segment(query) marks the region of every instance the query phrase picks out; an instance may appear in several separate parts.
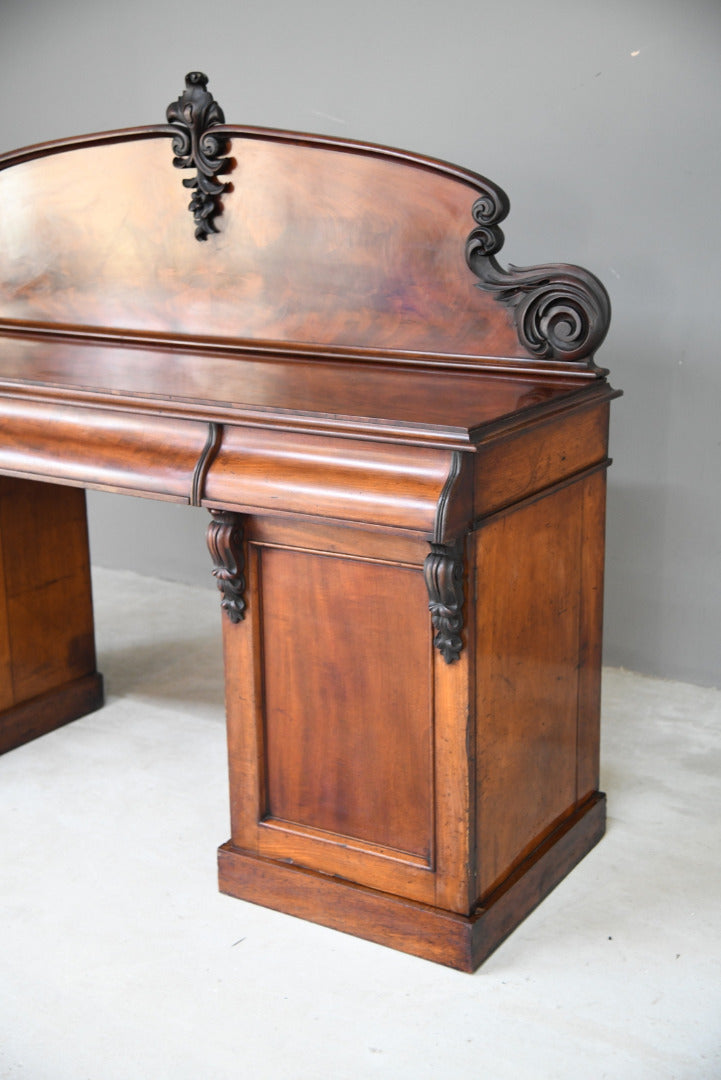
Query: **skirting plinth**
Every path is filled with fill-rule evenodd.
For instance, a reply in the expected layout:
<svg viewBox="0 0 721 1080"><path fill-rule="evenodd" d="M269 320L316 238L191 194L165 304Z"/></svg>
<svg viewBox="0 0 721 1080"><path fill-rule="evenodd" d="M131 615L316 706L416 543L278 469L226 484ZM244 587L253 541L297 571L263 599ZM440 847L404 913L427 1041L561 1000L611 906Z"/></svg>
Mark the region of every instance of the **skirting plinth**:
<svg viewBox="0 0 721 1080"><path fill-rule="evenodd" d="M4 753L56 729L100 708L104 702L103 678L101 674L95 672L73 680L52 690L20 703L0 712L0 753Z"/></svg>
<svg viewBox="0 0 721 1080"><path fill-rule="evenodd" d="M605 832L605 795L598 792L543 841L470 917L363 887L342 879L253 855L228 842L219 849L219 883L221 892L467 972L473 972L595 845Z"/></svg>

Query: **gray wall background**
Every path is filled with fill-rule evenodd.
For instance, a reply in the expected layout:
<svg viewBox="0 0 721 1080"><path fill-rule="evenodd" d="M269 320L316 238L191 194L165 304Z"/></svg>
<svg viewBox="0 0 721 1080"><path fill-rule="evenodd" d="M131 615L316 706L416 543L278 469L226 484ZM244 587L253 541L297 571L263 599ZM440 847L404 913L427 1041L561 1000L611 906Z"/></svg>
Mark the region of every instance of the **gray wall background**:
<svg viewBox="0 0 721 1080"><path fill-rule="evenodd" d="M614 311L611 333L599 357L626 396L614 404L609 502L605 660L636 670L714 685L721 681L721 358L719 354L719 259L721 255L721 5L718 0L513 0L363 0L232 0L111 0L0 0L0 150L72 134L163 121L165 106L181 92L185 71L204 69L229 121L312 131L390 144L453 161L483 173L503 186L512 198L503 259L522 265L547 261L573 261L594 270L610 290ZM95 562L180 580L209 582L204 512L117 496L91 494L91 535Z"/></svg>

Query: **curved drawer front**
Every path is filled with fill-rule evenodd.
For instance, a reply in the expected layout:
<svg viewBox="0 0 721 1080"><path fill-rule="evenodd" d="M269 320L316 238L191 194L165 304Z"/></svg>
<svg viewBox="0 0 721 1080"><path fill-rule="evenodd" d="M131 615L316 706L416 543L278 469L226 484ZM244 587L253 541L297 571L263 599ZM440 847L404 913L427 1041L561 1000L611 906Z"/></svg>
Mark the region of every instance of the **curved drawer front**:
<svg viewBox="0 0 721 1080"><path fill-rule="evenodd" d="M0 471L4 473L178 501L190 501L194 472L206 442L208 427L204 422L157 416L141 416L126 412L0 397Z"/></svg>
<svg viewBox="0 0 721 1080"><path fill-rule="evenodd" d="M329 437L321 438L290 433L229 426L224 429L221 447L207 475L203 505L292 514L430 534L433 530L439 500L451 468L452 451Z"/></svg>

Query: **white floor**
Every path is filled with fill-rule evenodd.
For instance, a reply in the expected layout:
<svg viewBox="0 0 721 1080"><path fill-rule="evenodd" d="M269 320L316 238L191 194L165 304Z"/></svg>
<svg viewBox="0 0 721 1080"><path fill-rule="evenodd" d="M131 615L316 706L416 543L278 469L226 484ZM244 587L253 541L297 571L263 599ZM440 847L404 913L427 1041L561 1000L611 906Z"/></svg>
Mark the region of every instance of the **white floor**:
<svg viewBox="0 0 721 1080"><path fill-rule="evenodd" d="M606 838L475 974L469 976L217 894L214 850L228 835L218 593L103 570L96 575L97 639L109 697L105 709L0 758L0 1077L21 1080L353 1080L381 1077L396 1080L551 1080L665 1080L721 1078L721 873L718 853L721 812L721 692L609 670L604 678L604 783L611 817Z"/></svg>

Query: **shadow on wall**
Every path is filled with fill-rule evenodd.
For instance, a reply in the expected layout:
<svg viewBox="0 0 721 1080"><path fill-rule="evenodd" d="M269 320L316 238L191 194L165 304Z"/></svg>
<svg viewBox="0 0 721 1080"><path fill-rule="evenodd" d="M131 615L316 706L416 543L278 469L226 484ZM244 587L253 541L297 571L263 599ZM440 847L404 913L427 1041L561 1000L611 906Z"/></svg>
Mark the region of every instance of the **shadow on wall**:
<svg viewBox="0 0 721 1080"><path fill-rule="evenodd" d="M718 573L719 555L715 519L718 509L703 491L694 493L681 485L659 482L653 485L611 484L608 490L604 652L605 664L703 685L719 685L721 677L719 662L719 627L721 620ZM684 575L676 571L683 552Z"/></svg>
<svg viewBox="0 0 721 1080"><path fill-rule="evenodd" d="M96 565L108 568L127 569L140 574L214 589L211 560L206 546L205 533L211 518L206 510L181 504L97 491L88 491L88 518L90 537L91 560Z"/></svg>
<svg viewBox="0 0 721 1080"><path fill-rule="evenodd" d="M662 590L660 584L663 578L664 558L663 525L667 510L668 492L661 483L651 488L647 486L609 483L607 506L607 538L605 584L604 663L647 672L653 657L661 652L664 635Z"/></svg>

